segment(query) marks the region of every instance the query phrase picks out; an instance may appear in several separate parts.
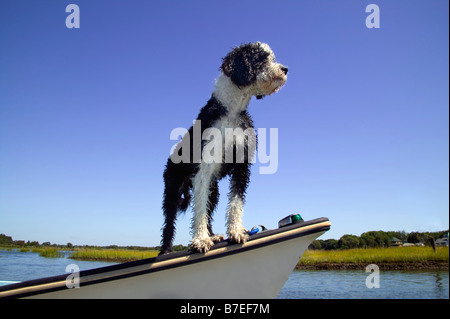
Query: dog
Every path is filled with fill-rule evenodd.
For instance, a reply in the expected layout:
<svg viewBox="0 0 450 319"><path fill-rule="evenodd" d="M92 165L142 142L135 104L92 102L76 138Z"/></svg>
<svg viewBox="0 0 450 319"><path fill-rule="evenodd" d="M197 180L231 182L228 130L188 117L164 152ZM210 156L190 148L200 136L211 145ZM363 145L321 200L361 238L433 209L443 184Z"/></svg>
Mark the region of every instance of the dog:
<svg viewBox="0 0 450 319"><path fill-rule="evenodd" d="M240 243L246 242L249 236L242 223L243 206L250 175L250 168L256 147L256 137L251 117L246 110L253 95L258 99L276 92L284 85L287 79L288 68L275 61L275 55L267 44L258 42L239 45L223 58L219 76L215 83L215 89L206 105L201 110L194 124L177 144L167 162L163 176L164 180L163 212L165 217L162 234L160 255L171 252L177 214L186 211L191 201L191 189L193 200L192 238L191 249L198 252L206 252L216 243L224 239L222 235L215 236L211 228L212 215L219 200L218 181L226 176L230 176L230 187L226 219L227 233L231 242ZM215 161L201 159L194 153L196 149L205 153L207 146L206 141L198 138L213 129L219 133L214 135L214 141L220 144L220 149L214 151ZM184 156L182 161L174 161L173 156ZM231 129L233 133L232 138L226 138Z"/></svg>

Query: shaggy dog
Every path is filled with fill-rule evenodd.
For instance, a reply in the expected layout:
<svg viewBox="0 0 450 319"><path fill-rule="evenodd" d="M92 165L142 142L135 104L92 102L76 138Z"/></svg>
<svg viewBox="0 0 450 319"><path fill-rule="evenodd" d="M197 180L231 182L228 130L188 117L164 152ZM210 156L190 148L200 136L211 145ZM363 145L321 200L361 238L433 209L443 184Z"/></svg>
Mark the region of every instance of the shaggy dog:
<svg viewBox="0 0 450 319"><path fill-rule="evenodd" d="M228 196L229 202L226 215L227 233L231 242L242 243L248 239L248 234L242 224L242 216L244 199L250 176L250 167L256 146L256 136L251 119L246 109L253 95L258 99L278 91L286 81L288 69L275 61L275 56L268 45L258 42L241 45L233 49L224 59L220 69L221 73L215 84L215 89L206 105L201 110L194 124L176 146L166 165L164 176L165 186L163 204L163 210L165 218L162 237L160 254L171 252L177 213L188 208L191 198L191 188L193 193L192 250L205 253L217 242L223 240L223 236L214 236L211 226L212 216L219 199L218 181L226 176L230 176L230 190ZM215 153L211 160L211 149Z"/></svg>

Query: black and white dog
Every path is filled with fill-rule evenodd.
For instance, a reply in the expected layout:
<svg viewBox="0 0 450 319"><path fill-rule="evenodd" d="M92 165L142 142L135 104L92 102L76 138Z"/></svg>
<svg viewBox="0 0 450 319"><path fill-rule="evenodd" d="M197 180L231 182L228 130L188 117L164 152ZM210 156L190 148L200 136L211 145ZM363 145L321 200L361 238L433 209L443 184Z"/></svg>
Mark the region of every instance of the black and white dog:
<svg viewBox="0 0 450 319"><path fill-rule="evenodd" d="M167 163L164 175L165 186L163 204L165 219L162 237L160 254L171 252L177 213L188 208L191 198L191 188L193 194L192 249L201 252L207 252L214 243L222 240L224 236L214 236L211 226L212 216L219 199L218 181L229 174L230 178L230 191L228 195L229 202L227 210L227 232L230 240L237 243L244 243L249 237L242 223L242 216L244 199L250 176L250 167L256 146L256 136L251 119L246 109L253 95L258 99L278 91L286 82L288 69L275 61L275 56L268 45L258 42L242 45L235 48L224 58L220 69L221 73L215 84L215 89L206 105L201 110L195 123L176 146ZM214 158L202 158L198 155L210 155L211 148L206 146L212 144L221 148L214 150ZM206 143L208 139L214 142ZM179 157L183 158L180 162Z"/></svg>

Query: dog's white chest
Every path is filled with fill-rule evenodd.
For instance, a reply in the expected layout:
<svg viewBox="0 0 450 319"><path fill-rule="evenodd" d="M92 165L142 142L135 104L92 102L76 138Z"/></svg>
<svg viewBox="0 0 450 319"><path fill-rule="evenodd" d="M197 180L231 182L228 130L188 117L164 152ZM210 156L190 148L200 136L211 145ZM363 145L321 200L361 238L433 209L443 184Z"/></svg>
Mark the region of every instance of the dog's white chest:
<svg viewBox="0 0 450 319"><path fill-rule="evenodd" d="M220 119L216 124L216 128L219 129L222 137L222 142L225 150L231 147L238 141L243 140L244 136L242 124L242 119L237 116L231 117L227 116ZM233 135L233 138L230 136Z"/></svg>

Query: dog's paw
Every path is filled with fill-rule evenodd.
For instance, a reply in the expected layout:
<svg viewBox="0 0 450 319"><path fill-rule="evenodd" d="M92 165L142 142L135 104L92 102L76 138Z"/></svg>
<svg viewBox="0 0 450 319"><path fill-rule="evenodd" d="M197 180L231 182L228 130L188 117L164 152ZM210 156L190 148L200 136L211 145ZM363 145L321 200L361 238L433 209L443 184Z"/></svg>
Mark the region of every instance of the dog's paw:
<svg viewBox="0 0 450 319"><path fill-rule="evenodd" d="M224 235L215 235L209 238L213 241L214 245L215 244L220 242L224 240L225 239Z"/></svg>
<svg viewBox="0 0 450 319"><path fill-rule="evenodd" d="M229 231L229 237L232 242L239 243L245 243L249 238L248 232L243 228L241 229L235 230L233 231Z"/></svg>
<svg viewBox="0 0 450 319"><path fill-rule="evenodd" d="M199 252L203 252L205 253L209 251L209 250L214 244L213 240L209 237L205 237L203 238L195 238L192 240L191 249L196 251Z"/></svg>

